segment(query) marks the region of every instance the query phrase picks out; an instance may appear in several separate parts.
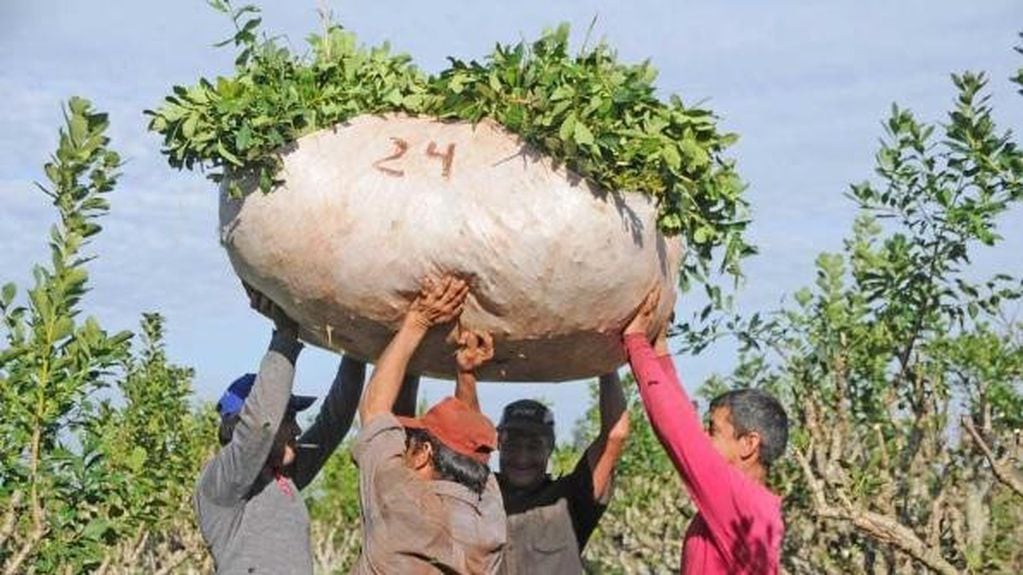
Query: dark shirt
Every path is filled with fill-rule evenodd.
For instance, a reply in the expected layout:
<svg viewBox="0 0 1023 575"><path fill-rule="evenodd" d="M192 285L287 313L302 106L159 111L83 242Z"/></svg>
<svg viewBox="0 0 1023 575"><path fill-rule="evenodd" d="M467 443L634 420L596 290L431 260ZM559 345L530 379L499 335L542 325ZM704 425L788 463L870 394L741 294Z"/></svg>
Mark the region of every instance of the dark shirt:
<svg viewBox="0 0 1023 575"><path fill-rule="evenodd" d="M443 573L476 574L496 574L504 552L507 526L499 489L492 474L482 495L478 495L462 484L444 480L426 480L417 476L403 461L406 435L404 429L395 417L389 413L375 416L360 430L352 453L360 472L360 494L364 544L353 574L410 575Z"/></svg>
<svg viewBox="0 0 1023 575"><path fill-rule="evenodd" d="M498 475L508 520L508 542L501 574L580 574L584 572L581 553L604 511L610 496L610 488L602 501L595 499L592 481L592 472L585 454L571 473L556 479L547 478L537 487L529 491L518 490L510 486Z"/></svg>

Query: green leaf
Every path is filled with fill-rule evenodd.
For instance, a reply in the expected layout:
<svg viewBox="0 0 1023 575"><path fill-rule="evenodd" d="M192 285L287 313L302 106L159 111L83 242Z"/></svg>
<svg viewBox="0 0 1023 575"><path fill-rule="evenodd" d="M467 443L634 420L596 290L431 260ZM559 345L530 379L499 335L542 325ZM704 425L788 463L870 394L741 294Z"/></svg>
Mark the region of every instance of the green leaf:
<svg viewBox="0 0 1023 575"><path fill-rule="evenodd" d="M73 329L74 325L70 317L62 317L57 320L55 325L53 337L53 341L61 341L70 335Z"/></svg>
<svg viewBox="0 0 1023 575"><path fill-rule="evenodd" d="M191 138L195 136L197 126L199 119L198 115L193 113L183 122L181 129L185 138Z"/></svg>
<svg viewBox="0 0 1023 575"><path fill-rule="evenodd" d="M220 156L232 164L239 167L244 165L240 159L228 150L223 144L223 142L217 141L217 149Z"/></svg>
<svg viewBox="0 0 1023 575"><path fill-rule="evenodd" d="M559 130L559 137L563 140L567 141L574 138L576 122L576 118L574 114L569 114L562 123Z"/></svg>
<svg viewBox="0 0 1023 575"><path fill-rule="evenodd" d="M12 281L3 285L2 289L0 289L0 301L2 301L5 307L10 305L14 298L16 294L16 286Z"/></svg>
<svg viewBox="0 0 1023 575"><path fill-rule="evenodd" d="M709 162L709 155L703 147L698 144L693 140L687 139L683 139L680 146L684 155L694 168L704 168Z"/></svg>
<svg viewBox="0 0 1023 575"><path fill-rule="evenodd" d="M464 80L463 76L457 74L452 76L448 84L449 89L455 94L459 94L463 91L464 87Z"/></svg>
<svg viewBox="0 0 1023 575"><path fill-rule="evenodd" d="M574 127L574 131L573 138L576 143L581 146L590 146L594 144L594 138L593 134L585 124L580 121L576 121Z"/></svg>
<svg viewBox="0 0 1023 575"><path fill-rule="evenodd" d="M566 85L561 85L556 88L552 92L550 97L551 101L556 101L560 100L569 99L575 95L575 91L572 86Z"/></svg>
<svg viewBox="0 0 1023 575"><path fill-rule="evenodd" d="M681 156L676 148L672 143L661 148L661 154L669 168L676 171L680 169L681 165Z"/></svg>
<svg viewBox="0 0 1023 575"><path fill-rule="evenodd" d="M137 472L141 470L145 464L148 458L148 455L145 449L140 446L136 446L132 450L126 462L129 468L133 471Z"/></svg>
<svg viewBox="0 0 1023 575"><path fill-rule="evenodd" d="M246 22L246 23L243 27L242 31L252 33L262 22L261 18L255 18Z"/></svg>
<svg viewBox="0 0 1023 575"><path fill-rule="evenodd" d="M74 113L70 119L69 124L69 133L74 143L81 144L86 139L88 132L88 126L86 117L81 114Z"/></svg>
<svg viewBox="0 0 1023 575"><path fill-rule="evenodd" d="M246 125L241 128L237 133L235 137L235 148L239 150L248 150L253 140L252 130Z"/></svg>

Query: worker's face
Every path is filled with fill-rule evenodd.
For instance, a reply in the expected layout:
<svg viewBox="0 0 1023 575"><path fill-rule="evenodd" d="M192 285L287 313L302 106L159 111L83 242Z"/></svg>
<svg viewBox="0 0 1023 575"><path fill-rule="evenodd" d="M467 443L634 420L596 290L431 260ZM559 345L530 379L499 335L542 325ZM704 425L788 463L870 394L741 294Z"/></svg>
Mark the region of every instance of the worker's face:
<svg viewBox="0 0 1023 575"><path fill-rule="evenodd" d="M538 485L542 482L546 474L548 461L553 447L553 439L546 435L515 430L505 430L499 434L499 465L501 473L506 482L514 488L523 489L528 489Z"/></svg>
<svg viewBox="0 0 1023 575"><path fill-rule="evenodd" d="M274 446L270 454L269 463L271 467L282 468L289 466L294 462L296 455L296 441L301 432L301 429L296 420L296 414L289 409L276 436Z"/></svg>
<svg viewBox="0 0 1023 575"><path fill-rule="evenodd" d="M739 467L752 463L751 459L758 458L759 440L759 434L754 432L739 434L731 420L729 407L719 407L711 411L708 419L707 432L716 451L732 465Z"/></svg>

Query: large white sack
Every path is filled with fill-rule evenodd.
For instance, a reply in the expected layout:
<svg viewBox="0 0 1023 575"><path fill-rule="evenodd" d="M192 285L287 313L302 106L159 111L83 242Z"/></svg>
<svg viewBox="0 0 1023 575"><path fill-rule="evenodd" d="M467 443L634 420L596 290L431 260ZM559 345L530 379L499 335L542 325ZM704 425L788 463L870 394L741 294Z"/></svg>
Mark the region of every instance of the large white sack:
<svg viewBox="0 0 1023 575"><path fill-rule="evenodd" d="M496 357L481 370L480 379L512 381L558 381L593 376L613 369L625 362L619 332L653 284L663 285L660 317L668 315L682 249L678 239L666 239L655 230L655 205L642 194L603 193L530 148L494 123L455 123L393 115L368 116L301 138L284 156L283 185L267 195L255 190L251 182L243 183L244 199L231 199L223 191L220 210L221 240L238 275L274 300L302 325L302 338L316 345L374 361L389 341L424 275L452 272L471 279L471 293L461 320L466 327L490 331L495 337ZM454 375L453 348L441 330L433 330L409 365L412 372L449 377Z"/></svg>

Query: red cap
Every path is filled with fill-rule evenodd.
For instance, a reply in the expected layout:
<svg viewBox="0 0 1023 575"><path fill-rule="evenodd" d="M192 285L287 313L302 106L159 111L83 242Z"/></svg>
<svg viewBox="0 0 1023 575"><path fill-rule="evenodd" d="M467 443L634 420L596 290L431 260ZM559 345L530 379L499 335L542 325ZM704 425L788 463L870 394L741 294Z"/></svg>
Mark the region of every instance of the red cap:
<svg viewBox="0 0 1023 575"><path fill-rule="evenodd" d="M471 408L464 402L454 397L447 397L433 406L420 418L401 417L397 418L404 427L425 430L447 447L458 453L469 457L483 464L488 464L490 453L496 449L497 441L497 432L493 424L485 415Z"/></svg>

